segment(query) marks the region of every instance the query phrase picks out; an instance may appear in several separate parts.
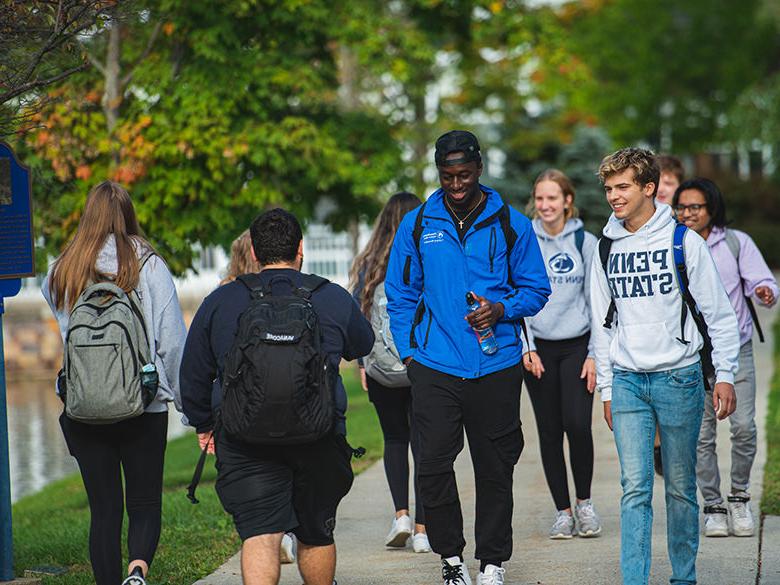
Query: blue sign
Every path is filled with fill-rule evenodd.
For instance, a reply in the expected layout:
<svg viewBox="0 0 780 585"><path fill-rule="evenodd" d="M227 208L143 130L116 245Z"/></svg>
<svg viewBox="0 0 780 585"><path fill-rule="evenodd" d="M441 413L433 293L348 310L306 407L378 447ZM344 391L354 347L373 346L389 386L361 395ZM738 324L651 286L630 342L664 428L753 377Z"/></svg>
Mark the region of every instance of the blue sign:
<svg viewBox="0 0 780 585"><path fill-rule="evenodd" d="M19 162L8 144L0 142L0 279L15 279L35 275L34 251L30 170Z"/></svg>

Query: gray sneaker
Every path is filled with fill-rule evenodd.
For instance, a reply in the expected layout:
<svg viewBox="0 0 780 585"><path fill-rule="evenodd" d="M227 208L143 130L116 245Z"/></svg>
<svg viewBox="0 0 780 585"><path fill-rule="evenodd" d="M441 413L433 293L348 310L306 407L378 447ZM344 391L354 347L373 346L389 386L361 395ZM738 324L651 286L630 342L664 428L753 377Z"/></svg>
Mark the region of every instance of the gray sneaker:
<svg viewBox="0 0 780 585"><path fill-rule="evenodd" d="M577 504L575 508L575 515L577 523L577 535L584 538L597 537L601 532L601 526L599 517L595 510L591 500L587 499Z"/></svg>
<svg viewBox="0 0 780 585"><path fill-rule="evenodd" d="M549 539L571 539L574 533L574 519L571 514L570 514L565 511L558 511L556 514L556 518L549 534Z"/></svg>

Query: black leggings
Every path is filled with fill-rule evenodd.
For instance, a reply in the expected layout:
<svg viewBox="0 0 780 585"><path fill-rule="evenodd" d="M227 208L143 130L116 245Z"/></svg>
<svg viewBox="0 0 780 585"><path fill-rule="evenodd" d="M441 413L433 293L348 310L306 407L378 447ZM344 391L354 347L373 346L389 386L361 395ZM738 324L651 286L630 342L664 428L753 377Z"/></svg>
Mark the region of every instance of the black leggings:
<svg viewBox="0 0 780 585"><path fill-rule="evenodd" d="M541 456L546 479L557 509L564 510L571 507L563 448L563 434L567 434L570 460L577 498L590 499L594 454L591 428L593 395L587 391L586 380L580 378L583 363L586 358L589 334L576 338L557 341L536 340L537 352L546 370L540 380L525 370L524 375L533 407L539 435Z"/></svg>
<svg viewBox="0 0 780 585"><path fill-rule="evenodd" d="M419 449L419 435L412 423L411 387L389 388L366 375L369 398L376 410L384 438L384 463L386 475L394 505L396 510L409 509L408 489L409 485L409 470L408 453L410 445L416 466ZM417 474L415 469L414 478L415 502L415 524L425 524L424 512L418 486Z"/></svg>
<svg viewBox="0 0 780 585"><path fill-rule="evenodd" d="M63 413L60 417L60 423L70 452L77 460L87 494L91 515L89 550L96 585L119 585L126 574L122 564L121 538L123 515L123 490L121 468L124 472L127 512L129 521L128 538L129 560L143 560L150 566L159 541L161 523L163 466L168 422L168 413L146 413L138 417L107 425L90 425L71 420Z"/></svg>

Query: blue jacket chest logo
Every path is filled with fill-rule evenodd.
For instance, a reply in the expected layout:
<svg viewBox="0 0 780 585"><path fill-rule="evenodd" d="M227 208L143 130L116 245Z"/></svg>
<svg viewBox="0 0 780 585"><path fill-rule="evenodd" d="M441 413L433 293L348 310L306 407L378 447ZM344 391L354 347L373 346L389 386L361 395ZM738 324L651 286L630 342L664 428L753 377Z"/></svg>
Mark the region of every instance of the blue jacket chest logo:
<svg viewBox="0 0 780 585"><path fill-rule="evenodd" d="M552 256L548 262L548 265L551 271L556 274L565 274L570 272L574 269L575 265L574 259L564 251Z"/></svg>
<svg viewBox="0 0 780 585"><path fill-rule="evenodd" d="M423 235L421 239L422 244L426 245L429 244L441 243L444 239L444 233L441 231L436 231L434 232L430 232Z"/></svg>

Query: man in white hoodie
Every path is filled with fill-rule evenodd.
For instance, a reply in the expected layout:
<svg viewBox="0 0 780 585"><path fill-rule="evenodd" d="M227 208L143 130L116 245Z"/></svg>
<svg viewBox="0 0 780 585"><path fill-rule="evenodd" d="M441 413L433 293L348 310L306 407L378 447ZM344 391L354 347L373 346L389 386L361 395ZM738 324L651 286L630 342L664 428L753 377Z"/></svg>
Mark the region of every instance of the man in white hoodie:
<svg viewBox="0 0 780 585"><path fill-rule="evenodd" d="M652 152L636 148L625 148L604 158L598 172L613 213L603 231L604 240L611 240L606 275L599 254L594 255L591 280L592 340L597 370L597 381L607 423L614 432L621 468L621 567L624 585L647 585L650 571L652 526L653 446L656 424L660 430L665 473L667 524L667 546L672 568L671 584L696 584L695 566L699 537L696 491L696 447L706 393L699 354L705 342L683 300L675 266L673 240L676 223L668 206L655 201L660 171ZM712 397L719 420L733 413L736 403L733 384L738 362L739 336L736 317L704 240L692 230L687 230L682 241L690 291L704 319L712 344L712 360L716 379Z"/></svg>

